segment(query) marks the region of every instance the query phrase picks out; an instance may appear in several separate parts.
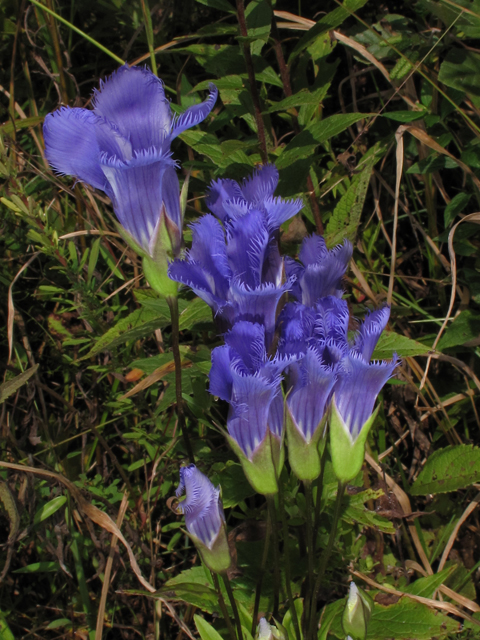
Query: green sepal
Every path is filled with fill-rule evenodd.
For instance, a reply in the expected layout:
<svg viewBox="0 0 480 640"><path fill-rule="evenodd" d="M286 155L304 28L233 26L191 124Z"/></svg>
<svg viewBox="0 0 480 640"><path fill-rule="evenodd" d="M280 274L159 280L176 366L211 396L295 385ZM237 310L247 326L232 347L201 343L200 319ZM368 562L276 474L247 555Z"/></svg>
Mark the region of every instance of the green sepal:
<svg viewBox="0 0 480 640"><path fill-rule="evenodd" d="M324 433L326 421L326 414L317 427L310 441L308 443L297 427L286 400L285 402L286 409L285 414L285 420L288 443L288 457L290 465L296 476L303 481L311 482L319 477L321 470L321 459L325 442Z"/></svg>
<svg viewBox="0 0 480 640"><path fill-rule="evenodd" d="M267 428L267 432L262 442L256 449L251 460L247 458L240 446L231 436L226 435L230 445L238 457L248 480L255 491L263 495L275 495L278 491L278 484L277 480L283 467L284 455L283 441L278 438Z"/></svg>
<svg viewBox="0 0 480 640"><path fill-rule="evenodd" d="M207 547L198 537L190 533L186 532L201 555L203 561L208 568L215 573L221 574L227 572L232 563L225 524L220 529L211 547Z"/></svg>
<svg viewBox="0 0 480 640"><path fill-rule="evenodd" d="M370 595L366 593L363 589L359 588L351 582L350 593L345 606L342 618L342 626L346 635L351 637L352 640L366 640L368 625L373 607L373 601Z"/></svg>
<svg viewBox="0 0 480 640"><path fill-rule="evenodd" d="M144 256L142 261L143 271L146 279L154 291L163 296L166 297L176 298L178 293L178 286L177 282L171 280L168 276L168 265L169 263L165 254L165 260L154 260L148 256Z"/></svg>
<svg viewBox="0 0 480 640"><path fill-rule="evenodd" d="M378 414L379 406L378 406L367 421L363 425L356 439L353 439L338 410L336 405L335 396L331 402L330 426L330 441L332 462L334 471L337 478L340 482L345 483L349 482L354 479L361 469L363 464L365 453L365 444L370 430Z"/></svg>

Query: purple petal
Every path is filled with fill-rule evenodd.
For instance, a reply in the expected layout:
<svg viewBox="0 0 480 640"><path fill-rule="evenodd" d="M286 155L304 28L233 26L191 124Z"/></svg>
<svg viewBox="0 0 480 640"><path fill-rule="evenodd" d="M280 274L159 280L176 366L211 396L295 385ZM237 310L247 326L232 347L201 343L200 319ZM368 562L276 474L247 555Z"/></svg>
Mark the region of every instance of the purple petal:
<svg viewBox="0 0 480 640"><path fill-rule="evenodd" d="M45 154L50 165L60 173L77 177L81 181L104 191L108 188L106 177L103 173L100 164L100 149L97 139L96 131L98 119L92 112L84 109L62 108L46 116L43 129L46 150Z"/></svg>
<svg viewBox="0 0 480 640"><path fill-rule="evenodd" d="M377 396L386 382L392 375L398 363L396 354L391 362L375 362L368 364L358 352L351 351L349 356L342 361L343 370L334 388L335 399L338 410L351 434L353 439L357 437L362 427L372 414Z"/></svg>
<svg viewBox="0 0 480 640"><path fill-rule="evenodd" d="M349 320L349 315L348 306L345 300L337 298L334 296L328 296L319 300L315 307L315 320L314 335L319 339L326 340L331 339L345 343L347 342L347 336Z"/></svg>
<svg viewBox="0 0 480 640"><path fill-rule="evenodd" d="M261 285L253 289L245 285L240 280L235 280L230 287L229 297L233 304L236 311L235 315L238 320L246 320L252 323L257 323L262 324L265 328L265 338L266 348L269 349L274 334L277 306L282 296L290 287L290 283L285 283L282 287L277 287L272 284Z"/></svg>
<svg viewBox="0 0 480 640"><path fill-rule="evenodd" d="M182 230L183 226L182 216L180 206L180 191L179 182L176 170L173 166L170 166L165 169L163 176L163 183L162 187L163 197L163 201L165 205L166 214L172 223L177 226L179 230Z"/></svg>
<svg viewBox="0 0 480 640"><path fill-rule="evenodd" d="M258 167L253 174L244 180L241 185L241 190L244 197L249 203L262 203L267 198L272 196L278 183L279 176L277 168L272 163Z"/></svg>
<svg viewBox="0 0 480 640"><path fill-rule="evenodd" d="M228 432L237 442L249 459L266 436L270 406L276 394L280 392L280 377L273 382L267 381L259 375L246 375L237 369L233 367L233 391L231 405L231 415L227 422Z"/></svg>
<svg viewBox="0 0 480 640"><path fill-rule="evenodd" d="M226 344L231 348L231 360L235 361L235 367L240 367L245 374L255 374L266 361L267 357L265 346L265 329L262 325L244 321L239 321L233 327L224 337Z"/></svg>
<svg viewBox="0 0 480 640"><path fill-rule="evenodd" d="M324 238L316 234L313 234L303 239L303 240L299 254L299 258L303 265L307 266L311 264L319 264L327 256L328 252Z"/></svg>
<svg viewBox="0 0 480 640"><path fill-rule="evenodd" d="M300 199L294 200L284 200L278 197L276 198L271 197L266 199L262 202L266 212L266 214L268 229L271 232L278 230L282 224L292 217L302 209L303 204Z"/></svg>
<svg viewBox="0 0 480 640"><path fill-rule="evenodd" d="M365 361L369 363L379 338L386 326L388 322L390 314L390 306L385 306L370 313L365 317L354 343L354 350L361 354Z"/></svg>
<svg viewBox="0 0 480 640"><path fill-rule="evenodd" d="M321 353L314 347L309 347L300 365L300 376L287 399L288 405L297 426L307 442L309 442L324 416L325 412L336 378L336 368L324 364Z"/></svg>
<svg viewBox="0 0 480 640"><path fill-rule="evenodd" d="M240 220L232 221L228 228L227 253L233 276L241 279L245 285L254 288L261 285L264 263L269 245L269 236L263 220L257 213L251 212Z"/></svg>
<svg viewBox="0 0 480 640"><path fill-rule="evenodd" d="M232 388L233 380L230 368L231 364L230 347L225 345L213 349L211 356L212 364L209 375L209 390L211 394L220 398L225 401L230 402L232 395Z"/></svg>
<svg viewBox="0 0 480 640"><path fill-rule="evenodd" d="M117 127L122 136L130 140L134 151L138 151L154 147L161 150L170 131L172 118L169 102L166 98L162 81L146 68L131 67L124 65L104 81L100 82L100 90L95 90L94 101L94 111L96 115L101 115Z"/></svg>
<svg viewBox="0 0 480 640"><path fill-rule="evenodd" d="M215 284L214 291L221 297L225 298L228 288L231 275L231 271L228 263L225 240L225 233L220 223L211 215L207 214L191 226L192 232L192 246L187 255L188 260L199 264L213 277Z"/></svg>
<svg viewBox="0 0 480 640"><path fill-rule="evenodd" d="M278 319L278 324L280 328L280 335L278 347L278 352L283 355L289 355L305 353L307 346L307 342L312 335L315 319L315 315L312 309L300 303L287 303L284 307Z"/></svg>
<svg viewBox="0 0 480 640"><path fill-rule="evenodd" d="M280 388L279 391L274 397L271 403L268 416L268 427L273 434L279 438L282 437L284 429L284 403L282 394Z"/></svg>
<svg viewBox="0 0 480 640"><path fill-rule="evenodd" d="M233 180L225 179L220 179L220 180L212 182L207 191L206 198L206 204L208 208L220 221L224 222L227 214L224 208L225 203L236 198L243 199L239 184Z"/></svg>
<svg viewBox="0 0 480 640"><path fill-rule="evenodd" d="M125 163L114 158L102 157L102 170L110 185L115 212L121 224L147 252L150 252L150 241L154 235L161 213L163 201L163 177L167 168L174 166L173 162L167 154L161 154L152 149L137 154L135 158Z"/></svg>
<svg viewBox="0 0 480 640"><path fill-rule="evenodd" d="M209 83L209 96L206 101L188 108L183 114L175 117L173 122L170 137L169 135L170 140L177 136L187 129L190 128L203 121L212 110L218 97L218 91L216 87L213 83Z"/></svg>
<svg viewBox="0 0 480 640"><path fill-rule="evenodd" d="M186 499L178 505L177 512L185 514L185 522L188 532L200 539L206 546L210 548L225 521L220 496L220 487L215 488L208 478L197 469L194 464L180 468L180 482L176 492L177 497L186 491Z"/></svg>
<svg viewBox="0 0 480 640"><path fill-rule="evenodd" d="M168 274L171 279L191 288L195 294L205 301L212 309L215 315L222 311L228 304L223 295L218 295L218 291L222 294L223 288L208 271L200 264L192 261L179 260L175 260L169 265Z"/></svg>

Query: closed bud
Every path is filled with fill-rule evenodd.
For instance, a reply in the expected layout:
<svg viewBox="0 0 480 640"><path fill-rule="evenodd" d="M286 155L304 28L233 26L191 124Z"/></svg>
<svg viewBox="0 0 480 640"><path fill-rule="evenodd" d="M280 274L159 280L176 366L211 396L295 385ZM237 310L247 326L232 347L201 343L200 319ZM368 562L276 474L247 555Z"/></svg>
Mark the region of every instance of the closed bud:
<svg viewBox="0 0 480 640"><path fill-rule="evenodd" d="M278 628L276 626L269 624L263 616L260 620L255 638L255 640L288 640L288 636L286 631L284 627L277 622Z"/></svg>
<svg viewBox="0 0 480 640"><path fill-rule="evenodd" d="M366 640L368 623L372 612L373 602L370 596L364 591L356 586L353 580L350 584L350 589L348 599L343 613L342 624L344 632L348 635L351 640Z"/></svg>

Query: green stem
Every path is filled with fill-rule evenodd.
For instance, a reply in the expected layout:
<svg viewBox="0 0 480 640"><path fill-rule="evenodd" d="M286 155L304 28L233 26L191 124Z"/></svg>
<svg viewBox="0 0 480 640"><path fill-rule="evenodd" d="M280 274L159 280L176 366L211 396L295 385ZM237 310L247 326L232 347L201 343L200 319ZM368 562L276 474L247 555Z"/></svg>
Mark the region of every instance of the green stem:
<svg viewBox="0 0 480 640"><path fill-rule="evenodd" d="M238 640L243 640L243 635L241 623L239 614L237 606L231 586L230 581L226 573L221 575L228 595L233 612L236 625L237 631Z"/></svg>
<svg viewBox="0 0 480 640"><path fill-rule="evenodd" d="M72 23L66 20L56 13L47 7L36 0L28 0L33 4L40 8L44 11L51 15L77 33L109 56L122 66L125 62L97 41L87 34L73 25Z"/></svg>
<svg viewBox="0 0 480 640"><path fill-rule="evenodd" d="M256 631L260 600L261 590L262 584L267 562L271 532L271 521L267 514L266 526L265 541L262 558L260 572L257 582L255 596L251 635L254 636Z"/></svg>
<svg viewBox="0 0 480 640"><path fill-rule="evenodd" d="M311 600L314 584L314 551L315 551L313 539L312 518L313 511L312 502L312 486L310 481L303 481L304 487L306 506L306 530L308 559L308 582L304 610L309 612L309 605Z"/></svg>
<svg viewBox="0 0 480 640"><path fill-rule="evenodd" d="M284 502L283 487L281 483L278 483L279 489L278 497L279 501L279 511L281 515L284 544L284 561L285 575L287 595L289 603L289 607L294 628L296 640L301 640L301 636L299 623L291 586L291 578L288 536L288 527L286 518L286 514Z"/></svg>
<svg viewBox="0 0 480 640"><path fill-rule="evenodd" d="M274 619L278 617L279 598L280 588L280 569L279 546L279 540L277 526L277 522L275 504L275 499L273 495L268 495L267 498L268 509L273 535L274 563L274 592L273 615Z"/></svg>
<svg viewBox="0 0 480 640"><path fill-rule="evenodd" d="M219 605L230 635L230 640L237 640L236 638L235 631L229 616L226 605L220 586L217 575L212 571L211 573L215 588L219 601Z"/></svg>
<svg viewBox="0 0 480 640"><path fill-rule="evenodd" d="M312 595L310 610L310 614L309 631L307 636L307 640L313 640L315 636L316 608L319 589L332 551L334 546L338 524L341 512L342 500L345 490L346 485L339 481L338 485L337 494L334 510L333 520L327 545L321 556L319 564L317 576L314 589Z"/></svg>
<svg viewBox="0 0 480 640"><path fill-rule="evenodd" d="M148 0L141 0L142 10L144 18L148 46L149 50L152 69L153 73L157 76L157 68L155 54L154 42L154 38L151 15L149 7Z"/></svg>
<svg viewBox="0 0 480 640"><path fill-rule="evenodd" d="M186 427L183 403L182 388L181 356L179 346L179 310L177 297L167 297L167 302L169 306L170 310L172 325L172 349L175 367L175 384L177 411L178 425L181 431L186 451L190 462L195 463L194 456L189 437Z"/></svg>
<svg viewBox="0 0 480 640"><path fill-rule="evenodd" d="M317 488L315 509L314 526L313 537L314 545L316 546L317 535L318 531L319 521L320 517L321 501L323 490L323 482L325 466L327 454L327 447L325 442L324 449L322 454L321 463L321 472L316 484Z"/></svg>

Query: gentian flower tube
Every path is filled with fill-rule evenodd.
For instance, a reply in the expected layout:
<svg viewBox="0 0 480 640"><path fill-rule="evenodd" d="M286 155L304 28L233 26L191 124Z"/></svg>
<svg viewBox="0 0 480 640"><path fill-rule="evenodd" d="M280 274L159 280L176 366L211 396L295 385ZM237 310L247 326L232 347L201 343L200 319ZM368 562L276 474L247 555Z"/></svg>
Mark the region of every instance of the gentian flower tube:
<svg viewBox="0 0 480 640"><path fill-rule="evenodd" d="M370 595L362 589L357 587L353 580L350 584L349 594L342 618L342 626L345 633L352 640L366 640L368 625L371 615L373 607L373 601Z"/></svg>
<svg viewBox="0 0 480 640"><path fill-rule="evenodd" d="M64 107L46 116L43 128L47 159L52 167L60 173L75 176L78 180L103 191L109 196L120 224L119 230L127 241L144 259L145 273L151 285L162 293L176 295L176 285L169 281L166 272L169 259L179 254L182 241L183 214L180 203L180 193L175 161L171 157L170 144L176 136L205 119L214 106L218 90L210 84L210 95L205 102L191 107L179 116L173 116L161 81L148 69L124 65L99 85L93 96L93 110Z"/></svg>
<svg viewBox="0 0 480 640"><path fill-rule="evenodd" d="M277 480L283 464L283 440L284 428L283 401L281 387L281 372L294 359L290 357L268 358L265 347L265 329L262 325L239 320L225 336L225 345L214 349L212 353L212 365L210 373L210 393L230 403L227 425L227 439L240 460L247 478L254 489L264 495L271 495L278 492Z"/></svg>
<svg viewBox="0 0 480 640"><path fill-rule="evenodd" d="M280 354L298 354L298 360L287 367L286 426L288 441L288 454L291 467L298 478L305 482L312 482L320 475L322 454L325 443L324 437L326 422L334 385L341 369L341 362L348 350L347 340L348 310L346 302L334 297L321 299L315 311L299 303L287 304L280 317L281 332L278 349Z"/></svg>
<svg viewBox="0 0 480 640"><path fill-rule="evenodd" d="M177 505L176 512L185 515L185 522L188 533L201 555L203 560L208 568L217 573L225 573L231 565L231 559L226 532L225 520L222 503L220 496L221 487L215 487L207 477L197 469L194 463L180 468L180 480L175 496L180 497L185 491L186 499Z"/></svg>
<svg viewBox="0 0 480 640"><path fill-rule="evenodd" d="M343 483L351 481L359 472L363 464L366 439L378 412L378 408L374 411L375 401L383 386L393 374L399 360L395 353L392 361L369 362L378 340L388 321L390 313L390 307L384 307L369 314L365 319L352 346L341 362L342 372L335 384L331 410L330 429L331 452L334 471L339 481Z"/></svg>
<svg viewBox="0 0 480 640"><path fill-rule="evenodd" d="M338 245L329 251L323 237L314 234L303 240L299 255L300 263L290 258L285 259L285 269L287 277L295 277L295 283L292 289L292 295L300 302L307 306L313 306L322 298L329 296L335 296L340 299L344 293L340 282L346 271L352 255L353 247L346 239L342 245Z"/></svg>
<svg viewBox="0 0 480 640"><path fill-rule="evenodd" d="M272 196L278 180L278 172L273 165L264 165L240 185L232 180L220 180L212 184L207 199L207 204L214 215L208 214L192 225L193 238L191 250L187 252L184 260L175 260L170 267L169 274L171 278L190 287L211 306L220 331L227 331L236 321L243 320L263 324L266 329L266 341L269 348L274 332L277 305L284 292L291 288L295 278L284 279L283 261L279 253L277 236L280 225L300 210L302 205L301 200L284 200Z"/></svg>

